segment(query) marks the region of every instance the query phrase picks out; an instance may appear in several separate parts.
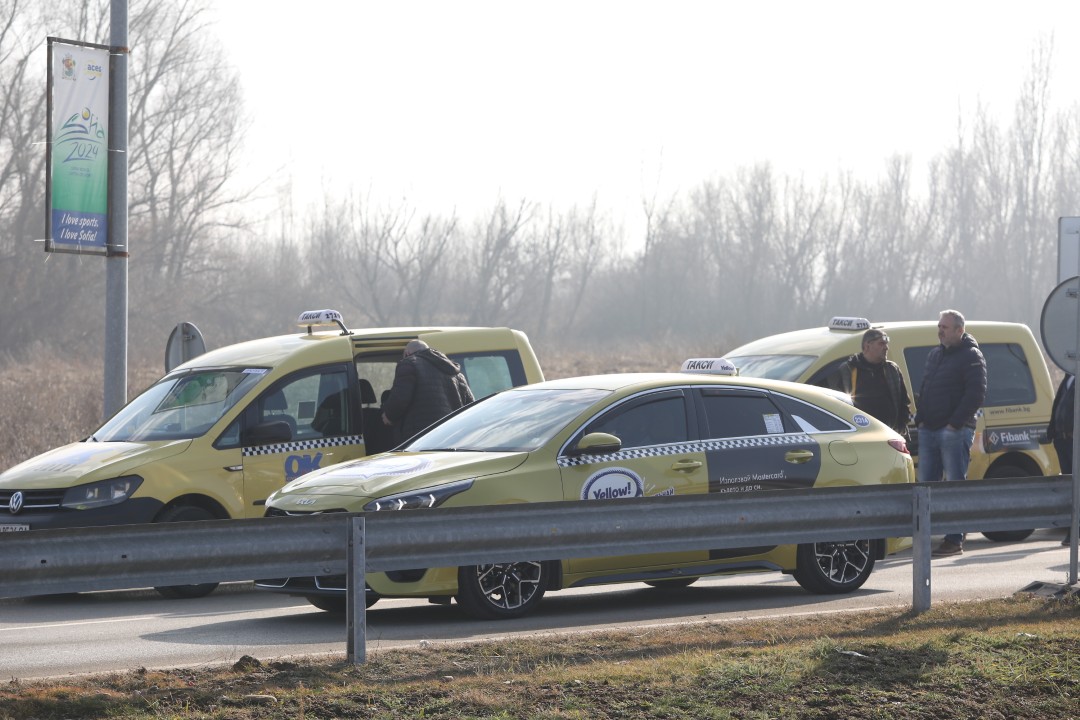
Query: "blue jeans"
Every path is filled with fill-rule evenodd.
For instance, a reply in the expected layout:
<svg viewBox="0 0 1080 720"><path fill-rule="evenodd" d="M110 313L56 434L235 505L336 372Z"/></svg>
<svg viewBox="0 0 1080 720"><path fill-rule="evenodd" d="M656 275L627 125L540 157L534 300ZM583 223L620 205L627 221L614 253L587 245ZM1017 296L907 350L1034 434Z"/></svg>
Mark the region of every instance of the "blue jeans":
<svg viewBox="0 0 1080 720"><path fill-rule="evenodd" d="M940 429L934 430L918 428L918 482L953 481L966 480L967 469L970 461L970 450L974 437L974 429L966 426L954 431L947 426ZM945 536L945 540L963 546L964 534L950 534Z"/></svg>

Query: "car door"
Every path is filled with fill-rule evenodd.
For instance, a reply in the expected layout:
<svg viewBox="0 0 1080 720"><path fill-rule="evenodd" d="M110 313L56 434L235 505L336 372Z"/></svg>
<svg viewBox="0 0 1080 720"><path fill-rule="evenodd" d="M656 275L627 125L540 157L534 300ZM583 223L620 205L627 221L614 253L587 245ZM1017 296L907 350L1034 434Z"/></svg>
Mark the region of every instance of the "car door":
<svg viewBox="0 0 1080 720"><path fill-rule="evenodd" d="M666 389L639 394L609 408L583 426L567 445L572 448L583 435L595 432L609 433L621 439L621 449L613 453L579 456L563 455L560 460L564 499L591 501L649 496L686 495L706 492L708 487L704 455L696 443L690 442L696 424L684 389ZM692 560L692 553L659 553L640 556L576 559L568 561L570 573L586 573L678 565Z"/></svg>
<svg viewBox="0 0 1080 720"><path fill-rule="evenodd" d="M813 487L822 466L821 445L765 391L747 388L719 387L701 387L696 389L699 424L707 464L708 492L736 497L745 492ZM757 548L735 548L709 551L709 561L756 554L771 550L770 546Z"/></svg>
<svg viewBox="0 0 1080 720"><path fill-rule="evenodd" d="M359 427L355 371L348 364L335 364L297 372L269 387L252 401L238 420L234 441L242 448L242 463L246 516L259 518L263 513L263 505L269 494L283 485L313 470L343 461L364 456L365 450Z"/></svg>

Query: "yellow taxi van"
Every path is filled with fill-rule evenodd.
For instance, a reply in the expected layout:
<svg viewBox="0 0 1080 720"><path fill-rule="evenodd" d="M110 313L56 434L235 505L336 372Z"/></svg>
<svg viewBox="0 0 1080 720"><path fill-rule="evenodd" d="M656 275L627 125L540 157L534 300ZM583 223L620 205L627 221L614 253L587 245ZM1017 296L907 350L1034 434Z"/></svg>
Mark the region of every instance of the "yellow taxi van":
<svg viewBox="0 0 1080 720"><path fill-rule="evenodd" d="M1059 474L1057 455L1045 435L1055 391L1045 359L1030 329L1022 323L967 321L965 330L977 340L987 363L987 393L979 415L968 474L969 479L1040 476ZM860 352L862 334L871 327L883 330L890 338L889 359L897 363L904 377L915 411L928 352L939 344L936 321L874 322L862 317L834 317L827 326L767 336L734 349L724 355L746 376L788 380L823 386L847 358ZM990 540L1017 541L1029 536L1033 530L984 532ZM918 459L917 433L911 432L909 447L917 465Z"/></svg>
<svg viewBox="0 0 1080 720"><path fill-rule="evenodd" d="M477 400L511 387L545 380L526 334L509 328L451 327L410 327L349 330L336 310L302 312L296 323L303 329L293 334L257 339L212 350L179 365L131 401L85 439L49 451L0 473L0 532L140 523L263 517L266 498L278 488L314 470L390 449L405 438L391 438L380 417L382 395L391 388L396 366L408 341L419 338L460 364ZM213 591L213 585L158 588L164 595L195 597Z"/></svg>

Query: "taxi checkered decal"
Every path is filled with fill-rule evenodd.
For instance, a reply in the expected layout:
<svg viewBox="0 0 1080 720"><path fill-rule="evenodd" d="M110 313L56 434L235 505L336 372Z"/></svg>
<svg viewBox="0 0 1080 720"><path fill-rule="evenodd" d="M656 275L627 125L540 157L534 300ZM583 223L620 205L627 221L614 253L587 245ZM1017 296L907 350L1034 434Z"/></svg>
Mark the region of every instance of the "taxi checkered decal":
<svg viewBox="0 0 1080 720"><path fill-rule="evenodd" d="M316 449L320 448L359 444L364 441L360 435L333 437L273 444L254 447L244 447L242 453L244 457L257 456Z"/></svg>
<svg viewBox="0 0 1080 720"><path fill-rule="evenodd" d="M673 455L691 452L698 452L793 445L802 445L815 442L812 437L806 434L784 434L689 442L666 445L659 445L628 449L601 455L585 455L574 457L559 456L558 461L559 467L570 467L600 462L614 462L635 459Z"/></svg>

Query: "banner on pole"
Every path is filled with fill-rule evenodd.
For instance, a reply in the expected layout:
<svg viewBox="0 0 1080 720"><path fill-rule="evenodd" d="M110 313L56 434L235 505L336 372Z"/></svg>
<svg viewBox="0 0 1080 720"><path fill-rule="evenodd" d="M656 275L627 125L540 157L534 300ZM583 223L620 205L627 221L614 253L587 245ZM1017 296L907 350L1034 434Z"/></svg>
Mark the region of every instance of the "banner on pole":
<svg viewBox="0 0 1080 720"><path fill-rule="evenodd" d="M110 56L109 47L49 37L48 42L48 124L46 178L46 252L67 252L107 255L109 152L109 76Z"/></svg>

